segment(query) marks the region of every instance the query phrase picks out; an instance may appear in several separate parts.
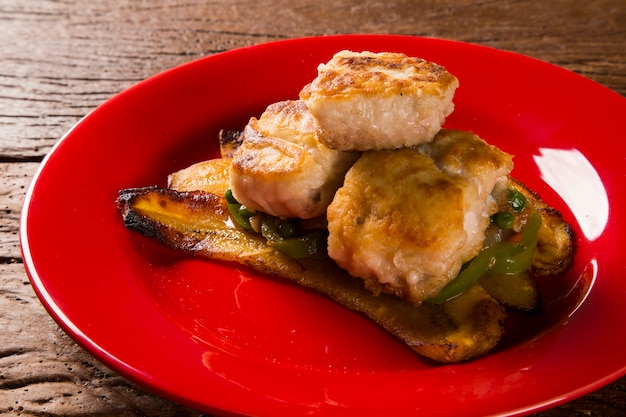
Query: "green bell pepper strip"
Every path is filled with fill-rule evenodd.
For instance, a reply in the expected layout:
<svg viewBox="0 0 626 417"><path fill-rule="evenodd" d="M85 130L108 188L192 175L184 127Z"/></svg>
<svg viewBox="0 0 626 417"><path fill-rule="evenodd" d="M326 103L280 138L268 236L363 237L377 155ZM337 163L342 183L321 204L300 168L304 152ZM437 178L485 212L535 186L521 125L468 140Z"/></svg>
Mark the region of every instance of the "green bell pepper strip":
<svg viewBox="0 0 626 417"><path fill-rule="evenodd" d="M509 193L508 200L509 205L513 211L517 213L521 212L525 208L527 204L527 200L525 196L519 191L511 189Z"/></svg>
<svg viewBox="0 0 626 417"><path fill-rule="evenodd" d="M246 211L245 207L238 203L227 203L228 209L233 220L239 225L246 230L249 231L253 230L252 226L250 222L250 217L244 215L241 211ZM244 210L241 209L244 208Z"/></svg>
<svg viewBox="0 0 626 417"><path fill-rule="evenodd" d="M511 213L507 211L501 211L491 216L491 220L500 228L506 230L512 229L514 225L515 220L515 216Z"/></svg>
<svg viewBox="0 0 626 417"><path fill-rule="evenodd" d="M281 220L273 216L265 215L261 223L261 235L266 238L269 244L292 258L301 258L323 254L326 252L327 238L327 232L322 230L317 230L301 236L296 235L296 231L293 223ZM235 199L230 188L224 193L228 209L233 220L240 226L248 231L254 231L249 218L256 214L250 211Z"/></svg>
<svg viewBox="0 0 626 417"><path fill-rule="evenodd" d="M516 244L511 244L511 242L502 242L503 246L508 243L507 247L503 247L497 256L496 261L490 271L498 273L514 273L526 270L531 266L533 260L538 238L538 232L542 223L542 218L537 212L533 212L529 217L526 226L522 232L520 242Z"/></svg>
<svg viewBox="0 0 626 417"><path fill-rule="evenodd" d="M319 230L301 236L287 237L280 236L275 218L268 218L264 219L261 225L261 235L266 238L269 244L292 258L301 258L323 254L326 250L327 232Z"/></svg>
<svg viewBox="0 0 626 417"><path fill-rule="evenodd" d="M512 273L519 272L529 269L532 263L537 242L538 232L542 222L541 216L537 212L533 212L529 217L519 243L507 242L501 242L485 248L473 259L463 267L457 277L446 285L439 294L426 300L432 303L441 303L459 295L469 288L483 275L489 271L504 273Z"/></svg>
<svg viewBox="0 0 626 417"><path fill-rule="evenodd" d="M249 231L253 230L252 226L250 222L250 218L254 213L250 212L247 208L239 203L235 198L230 188L226 190L224 198L225 197L228 209L233 220L239 225L246 230Z"/></svg>

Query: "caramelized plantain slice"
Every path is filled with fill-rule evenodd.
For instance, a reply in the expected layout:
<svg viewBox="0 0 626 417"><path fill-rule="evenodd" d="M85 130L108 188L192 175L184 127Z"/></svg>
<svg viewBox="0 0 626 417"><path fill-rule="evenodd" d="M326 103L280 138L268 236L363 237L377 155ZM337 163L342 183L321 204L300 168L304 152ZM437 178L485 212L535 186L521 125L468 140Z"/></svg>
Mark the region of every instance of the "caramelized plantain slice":
<svg viewBox="0 0 626 417"><path fill-rule="evenodd" d="M478 283L493 297L500 303L509 308L520 311L529 312L534 312L540 310L540 294L535 282L534 278L529 271L523 271L518 273L495 273L491 272L484 275L479 279Z"/></svg>
<svg viewBox="0 0 626 417"><path fill-rule="evenodd" d="M574 236L570 225L563 220L561 215L557 210L547 207L545 208L539 208L538 211L541 215L543 220L542 226L539 231L538 242L533 261L532 269L535 274L541 276L552 275L560 273L567 269L571 263L574 246Z"/></svg>
<svg viewBox="0 0 626 417"><path fill-rule="evenodd" d="M182 192L154 187L123 189L116 202L127 228L159 241L167 246L183 252L199 254L213 259L240 263L269 274L296 274L302 269L278 250L268 246L264 238L253 233L247 233L235 227L230 219L225 199L215 195L198 191L190 192Z"/></svg>
<svg viewBox="0 0 626 417"><path fill-rule="evenodd" d="M229 186L229 173L232 160L232 155L243 142L242 132L221 130L219 134L220 153L222 157L199 162L173 173L168 176L168 188L180 191L202 191L222 196L224 195L226 190Z"/></svg>
<svg viewBox="0 0 626 417"><path fill-rule="evenodd" d="M199 162L190 166L173 173L168 176L168 188L180 191L202 191L220 196L224 196L225 192L228 187L229 179L229 170L232 159L228 158L218 158Z"/></svg>
<svg viewBox="0 0 626 417"><path fill-rule="evenodd" d="M153 187L121 190L117 203L126 226L177 250L217 260L237 262L269 275L289 280L317 291L346 307L364 314L418 353L439 362L452 363L469 360L485 354L497 344L503 331L504 308L478 285L447 303L426 304L416 307L398 298L383 294L376 296L365 288L362 281L353 278L328 258L295 260L268 246L262 237L238 228L229 220L225 198L202 192L183 192Z"/></svg>
<svg viewBox="0 0 626 417"><path fill-rule="evenodd" d="M218 138L218 141L220 145L220 154L222 158L231 158L236 149L240 147L243 141L242 131L220 130Z"/></svg>
<svg viewBox="0 0 626 417"><path fill-rule="evenodd" d="M365 288L363 282L352 277L344 270L340 269L332 260L327 260L317 263L307 260L303 261L304 273L292 280L310 288L314 289L346 307L364 314L387 331L404 342L409 347L419 354L441 363L456 363L472 359L484 355L497 345L503 332L504 307L477 285L452 300L440 304L424 303L417 307L395 296L383 293L377 296Z"/></svg>

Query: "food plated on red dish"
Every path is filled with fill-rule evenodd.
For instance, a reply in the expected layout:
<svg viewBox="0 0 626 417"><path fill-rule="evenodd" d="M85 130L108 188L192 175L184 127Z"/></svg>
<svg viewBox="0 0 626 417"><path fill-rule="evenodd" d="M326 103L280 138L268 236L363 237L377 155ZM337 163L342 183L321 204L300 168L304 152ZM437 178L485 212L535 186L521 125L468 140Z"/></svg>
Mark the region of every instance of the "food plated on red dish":
<svg viewBox="0 0 626 417"><path fill-rule="evenodd" d="M257 415L302 415L314 411L322 415L409 415L419 411L427 415L445 415L467 409L468 401L477 415L527 413L579 396L624 374L624 358L619 353L625 337L611 330L625 323L626 315L620 307L624 292L619 280L623 272L615 243L623 225L613 213L623 210L624 198L619 192L616 175L624 170L615 154L589 140L624 130L625 99L580 76L527 57L463 43L421 38L365 35L302 39L267 44L223 53L173 69L129 89L95 110L62 139L43 164L27 198L22 234L26 266L43 303L66 331L98 358L128 378L176 401L207 411ZM445 118L445 131L470 132L514 157L512 175L562 214L576 236L574 260L565 272L537 282L542 297L539 313L507 313L502 337L490 353L462 363L440 364L416 354L402 342L362 316L302 287L229 262L213 261L175 251L125 228L114 202L120 190L152 184L167 188L166 177L196 163L220 157L219 131L238 131L273 103L297 99L302 87L317 77L317 66L342 50L401 53L441 64L460 81L454 96L454 111ZM60 184L71 184L73 197L64 205L55 204ZM583 93L594 106L575 106L572 96ZM599 359L591 366L581 365L580 358L592 355Z"/></svg>
<svg viewBox="0 0 626 417"><path fill-rule="evenodd" d="M459 81L442 66L400 53L337 52L329 62L318 66L318 76L300 91L299 98L270 104L258 119L252 116L241 132L219 132L220 158L202 161L169 175L167 188L151 187L121 189L117 204L126 226L173 249L214 260L235 262L272 277L285 279L312 289L369 318L408 345L413 351L440 363L457 363L484 355L497 345L504 331L506 310L539 311L541 306L537 280L550 281L566 271L572 261L573 233L558 211L548 206L538 195L510 176L514 158L470 132L440 128L454 108L453 97Z"/></svg>

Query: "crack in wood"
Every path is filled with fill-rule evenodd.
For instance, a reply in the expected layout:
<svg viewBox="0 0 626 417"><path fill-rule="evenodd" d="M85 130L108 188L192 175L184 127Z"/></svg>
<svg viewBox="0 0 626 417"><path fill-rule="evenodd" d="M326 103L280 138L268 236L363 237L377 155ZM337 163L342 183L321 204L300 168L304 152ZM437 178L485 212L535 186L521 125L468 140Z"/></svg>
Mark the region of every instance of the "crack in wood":
<svg viewBox="0 0 626 417"><path fill-rule="evenodd" d="M48 383L70 382L74 379L70 375L58 374L47 374L43 375L34 375L29 377L19 378L7 380L0 379L0 390L13 390L30 386Z"/></svg>

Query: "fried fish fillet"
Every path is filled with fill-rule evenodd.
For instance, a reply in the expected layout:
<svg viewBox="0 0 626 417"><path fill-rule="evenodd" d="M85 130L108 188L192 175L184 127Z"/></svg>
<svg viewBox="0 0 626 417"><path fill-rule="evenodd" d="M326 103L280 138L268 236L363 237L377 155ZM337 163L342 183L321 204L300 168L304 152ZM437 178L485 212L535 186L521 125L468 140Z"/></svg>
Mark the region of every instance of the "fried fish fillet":
<svg viewBox="0 0 626 417"><path fill-rule="evenodd" d="M479 253L483 245L490 217L497 209L497 204L490 194L497 184L506 185L507 177L513 166L511 156L488 144L474 134L458 131L442 130L431 143L414 148L365 152L348 172L344 184L337 192L327 211L329 236L328 241L328 252L331 258L354 276L362 278L373 292L389 292L416 304L436 294L459 273L461 266Z"/></svg>
<svg viewBox="0 0 626 417"><path fill-rule="evenodd" d="M440 65L398 53L383 53L340 51L329 62L318 67L318 76L300 92L300 97L318 120L324 133L321 139L332 149L349 150L390 149L417 145L431 141L454 108L452 100L458 84L458 79Z"/></svg>
<svg viewBox="0 0 626 417"><path fill-rule="evenodd" d="M283 101L269 105L259 119L251 118L243 132L243 144L234 152L230 172L230 187L236 199L249 209L285 218L299 218L306 219L316 217L324 213L336 190L341 185L345 173L359 155L353 153L334 150L321 143L319 139L320 132L318 123L302 101Z"/></svg>

